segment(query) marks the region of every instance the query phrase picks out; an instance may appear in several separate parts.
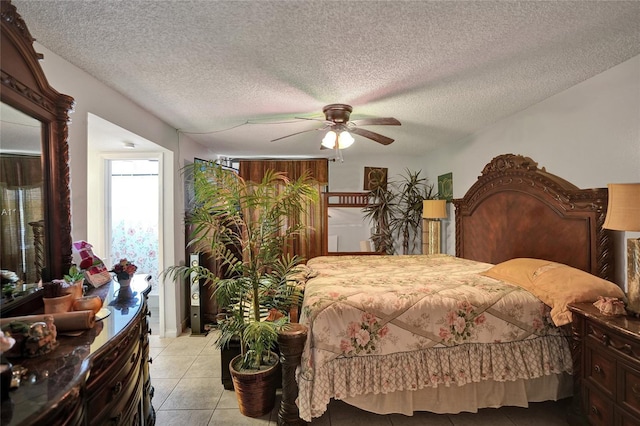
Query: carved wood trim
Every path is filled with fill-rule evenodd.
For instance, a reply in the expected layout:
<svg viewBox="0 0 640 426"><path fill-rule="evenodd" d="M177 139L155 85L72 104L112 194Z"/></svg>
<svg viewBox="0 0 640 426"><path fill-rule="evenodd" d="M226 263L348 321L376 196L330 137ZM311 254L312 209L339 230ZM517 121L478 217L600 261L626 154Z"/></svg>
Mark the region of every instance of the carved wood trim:
<svg viewBox="0 0 640 426"><path fill-rule="evenodd" d="M55 111L53 104L46 98L39 93L33 90L29 87L23 84L18 80L4 71L0 71L0 76L2 84L9 89L12 90L26 98L27 100L36 104L48 111L53 112Z"/></svg>
<svg viewBox="0 0 640 426"><path fill-rule="evenodd" d="M0 15L3 22L10 24L15 27L18 33L26 40L30 43L32 43L36 40L31 35L24 21L21 16L17 11L16 7L7 1L2 1L2 7Z"/></svg>

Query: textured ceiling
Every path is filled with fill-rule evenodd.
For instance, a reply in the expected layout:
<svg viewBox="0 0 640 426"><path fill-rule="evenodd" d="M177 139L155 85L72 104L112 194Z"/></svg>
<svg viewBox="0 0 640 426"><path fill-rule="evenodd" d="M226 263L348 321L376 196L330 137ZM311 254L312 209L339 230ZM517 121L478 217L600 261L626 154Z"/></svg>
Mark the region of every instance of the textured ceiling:
<svg viewBox="0 0 640 426"><path fill-rule="evenodd" d="M53 1L13 0L38 42L123 94L182 132L204 133L192 137L215 152L227 156L330 156L330 152L318 150L322 132L311 132L273 142L269 141L293 132L322 127L322 122L294 119L300 117L323 119L322 106L332 103L349 103L355 108L351 119L390 115L403 122L401 127L373 126L365 127L397 140L386 147L359 136L346 156L364 153L398 155L417 154L457 140L640 54L640 2L636 1L471 1L380 1Z"/></svg>

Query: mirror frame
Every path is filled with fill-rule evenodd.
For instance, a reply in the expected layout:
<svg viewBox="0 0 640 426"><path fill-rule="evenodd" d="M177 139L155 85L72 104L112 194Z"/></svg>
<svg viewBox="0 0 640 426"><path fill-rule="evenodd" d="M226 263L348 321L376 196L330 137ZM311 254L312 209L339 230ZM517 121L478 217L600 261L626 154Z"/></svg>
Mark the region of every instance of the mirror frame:
<svg viewBox="0 0 640 426"><path fill-rule="evenodd" d="M10 1L1 1L1 70L0 101L42 122L42 157L43 185L45 197L45 251L44 255L45 267L42 273L42 281L60 278L67 273L72 261L71 212L69 159L68 131L69 115L74 109L74 98L58 92L50 86L38 61L42 59L42 55L36 52L33 46L34 39L31 35L24 21Z"/></svg>
<svg viewBox="0 0 640 426"><path fill-rule="evenodd" d="M356 251L352 252L328 252L328 236L329 232L328 219L329 215L327 210L332 207L349 208L365 208L369 203L369 192L324 192L322 195L322 201L324 212L324 222L323 251L323 255L379 255L384 253Z"/></svg>

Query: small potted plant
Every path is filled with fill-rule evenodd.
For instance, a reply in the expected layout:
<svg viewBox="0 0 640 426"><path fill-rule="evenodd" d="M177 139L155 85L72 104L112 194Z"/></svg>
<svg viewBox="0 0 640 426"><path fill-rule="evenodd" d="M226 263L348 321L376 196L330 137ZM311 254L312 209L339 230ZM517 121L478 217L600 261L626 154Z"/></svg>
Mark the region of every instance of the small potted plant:
<svg viewBox="0 0 640 426"><path fill-rule="evenodd" d="M213 162L192 167L195 193L191 211L186 220L194 227L189 246L212 257L225 272L220 276L220 271L211 271L200 265L173 266L165 271L168 275L185 279L191 276L215 287L214 294L220 306L226 307L226 317L220 321L220 336L216 343L218 347L225 347L233 340L240 339L241 354L231 360L229 366L241 414L252 417L258 417L270 411L274 407L277 374L279 365L278 358L273 352L279 329L289 320L283 312L295 287L288 278L294 271L301 259L284 255L285 248L291 238L306 228L298 218L304 213L307 202L318 198L317 191L308 175L290 181L284 173L266 172L261 182L246 181L236 174Z"/></svg>
<svg viewBox="0 0 640 426"><path fill-rule="evenodd" d="M71 310L75 298L73 294L66 292L63 287L65 281L61 280L53 280L53 282L43 283L42 287L44 308L44 314L61 313L68 312Z"/></svg>
<svg viewBox="0 0 640 426"><path fill-rule="evenodd" d="M78 298L82 297L84 293L83 289L84 279L84 271L80 269L74 264L70 268L68 273L63 276L65 292L72 294L74 298Z"/></svg>

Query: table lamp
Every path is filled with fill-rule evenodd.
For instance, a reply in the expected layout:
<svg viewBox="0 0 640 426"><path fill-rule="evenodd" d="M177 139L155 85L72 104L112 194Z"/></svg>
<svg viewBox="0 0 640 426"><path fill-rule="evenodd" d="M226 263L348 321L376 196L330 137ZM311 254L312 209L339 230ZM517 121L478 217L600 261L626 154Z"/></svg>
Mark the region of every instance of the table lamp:
<svg viewBox="0 0 640 426"><path fill-rule="evenodd" d="M423 200L423 209L422 213L423 221L423 243L422 248L423 254L436 254L441 253L441 226L440 219L447 217L446 204L446 200L436 200L431 199L427 200Z"/></svg>
<svg viewBox="0 0 640 426"><path fill-rule="evenodd" d="M608 204L607 213L603 228L612 230L640 232L640 183L630 183L626 184L608 184ZM640 314L640 238L629 238L627 241L627 292L628 304L627 309L635 314Z"/></svg>

